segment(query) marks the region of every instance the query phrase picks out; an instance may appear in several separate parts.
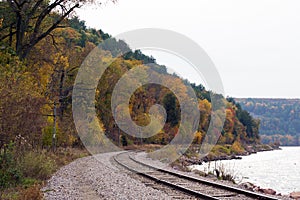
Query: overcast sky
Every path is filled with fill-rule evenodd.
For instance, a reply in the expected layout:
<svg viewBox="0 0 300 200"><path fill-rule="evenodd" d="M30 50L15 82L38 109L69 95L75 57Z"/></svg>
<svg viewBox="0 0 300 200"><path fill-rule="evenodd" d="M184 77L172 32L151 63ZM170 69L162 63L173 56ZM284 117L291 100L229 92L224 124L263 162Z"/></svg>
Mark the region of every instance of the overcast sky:
<svg viewBox="0 0 300 200"><path fill-rule="evenodd" d="M199 44L207 53L216 65L222 79L226 95L236 97L300 98L300 92L299 88L300 82L300 0L188 0L184 1L172 0L119 0L116 4L110 3L105 6L81 9L78 13L81 19L86 21L87 26L102 30L113 36L128 31L140 28L159 28L172 30L185 35ZM178 73L193 82L202 82L191 70L179 61L174 64L175 59L171 59L172 55L168 55L157 52L146 52L154 55L159 64L172 65Z"/></svg>

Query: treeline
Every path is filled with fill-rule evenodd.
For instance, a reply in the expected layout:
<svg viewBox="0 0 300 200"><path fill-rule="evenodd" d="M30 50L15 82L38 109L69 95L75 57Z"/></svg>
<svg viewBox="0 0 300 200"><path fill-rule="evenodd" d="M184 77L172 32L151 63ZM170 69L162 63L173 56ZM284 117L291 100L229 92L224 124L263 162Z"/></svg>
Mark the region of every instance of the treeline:
<svg viewBox="0 0 300 200"><path fill-rule="evenodd" d="M300 99L264 99L248 98L246 99L236 99L244 109L250 112L254 116L261 120L260 132L262 136L262 142L266 143L273 142L277 142L283 145L299 145L300 127Z"/></svg>
<svg viewBox="0 0 300 200"><path fill-rule="evenodd" d="M38 158L39 152L60 147L83 147L74 125L72 113L72 97L73 85L80 66L89 53L100 43L111 36L101 30L86 27L85 23L76 17L67 19L67 14L77 7L76 1L24 1L24 4L14 5L9 1L0 1L0 8L0 138L0 187L7 187L20 181L22 176L34 176L38 173L27 174L21 169L26 159ZM176 134L180 124L180 106L177 98L168 88L153 84L146 85L136 90L130 101L130 113L133 120L140 125L145 125L149 123L149 108L155 104L160 104L165 107L167 114L166 123L161 131L155 136L145 139L134 138L121 131L112 117L111 104L112 91L117 82L126 72L136 67L148 67L144 64L156 63L155 58L145 55L140 50L132 51L125 42L112 39L102 55L110 57L117 55L125 49L128 53L116 59L105 72L99 83L96 94L96 111L100 122L103 126L107 137L117 145L124 146L146 144L153 144L164 145L169 143ZM221 98L226 106L226 119L222 133L216 132L216 137L220 137L218 144L226 147L230 154L242 152L247 145L259 143L259 121L253 118L248 112L244 110L231 98ZM194 143L201 144L206 134L212 114L211 95L218 95L206 90L202 85L191 84L198 98L198 107L201 114L198 130L195 134ZM173 75L168 74L165 66L158 65L154 70L162 79L175 85L178 93L184 98L188 98L184 85L188 83ZM64 6L63 14L55 12L55 6ZM48 167L51 161L41 158L38 166L44 166L41 162L45 160ZM221 119L216 119L216 124L222 124ZM67 7L59 2L71 3ZM19 10L23 16L17 15ZM23 24L23 27L19 27L19 23ZM40 177L47 178L46 174ZM33 157L32 152L37 152ZM43 170L36 166L39 171Z"/></svg>
<svg viewBox="0 0 300 200"><path fill-rule="evenodd" d="M275 144L283 146L300 146L300 136L298 135L294 136L290 135L281 135L278 134L274 135L261 135L261 142L265 144Z"/></svg>

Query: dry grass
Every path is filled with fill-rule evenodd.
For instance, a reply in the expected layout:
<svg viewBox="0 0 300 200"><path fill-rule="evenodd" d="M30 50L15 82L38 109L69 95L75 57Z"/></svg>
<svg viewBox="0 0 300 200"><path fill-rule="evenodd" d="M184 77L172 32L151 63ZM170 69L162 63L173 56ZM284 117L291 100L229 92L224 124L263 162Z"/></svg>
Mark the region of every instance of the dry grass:
<svg viewBox="0 0 300 200"><path fill-rule="evenodd" d="M20 191L19 198L17 199L22 200L41 200L43 196L40 190L41 189L41 185L37 184L34 185L28 188L24 189Z"/></svg>
<svg viewBox="0 0 300 200"><path fill-rule="evenodd" d="M90 155L88 151L84 149L76 148L59 148L54 152L45 151L33 152L29 152L25 153L24 157L18 165L24 170L22 170L24 175L22 183L14 187L8 188L0 191L0 200L41 200L43 195L40 191L40 189L44 184L46 179L52 176L55 171L61 167L77 159Z"/></svg>

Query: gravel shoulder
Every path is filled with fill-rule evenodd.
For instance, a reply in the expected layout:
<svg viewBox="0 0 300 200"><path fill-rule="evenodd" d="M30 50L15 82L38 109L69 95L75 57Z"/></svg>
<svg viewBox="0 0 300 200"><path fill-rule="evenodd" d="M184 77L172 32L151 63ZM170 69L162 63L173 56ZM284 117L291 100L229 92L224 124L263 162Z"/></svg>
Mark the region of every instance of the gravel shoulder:
<svg viewBox="0 0 300 200"><path fill-rule="evenodd" d="M46 185L42 190L45 200L62 200L66 199L71 200L83 200L90 199L88 200L109 199L171 199L163 192L147 186L138 180L134 179L114 165L110 161L111 157L121 152L114 152L112 153L107 153L78 159L63 167L55 173L53 177L48 181Z"/></svg>

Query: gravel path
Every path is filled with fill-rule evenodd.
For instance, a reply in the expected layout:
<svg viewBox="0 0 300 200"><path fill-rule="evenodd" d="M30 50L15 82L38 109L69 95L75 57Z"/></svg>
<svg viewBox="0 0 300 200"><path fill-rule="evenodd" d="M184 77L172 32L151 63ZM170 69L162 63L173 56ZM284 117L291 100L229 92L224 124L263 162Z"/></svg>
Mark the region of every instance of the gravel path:
<svg viewBox="0 0 300 200"><path fill-rule="evenodd" d="M43 189L45 200L62 200L66 199L71 200L83 200L90 199L88 200L107 199L171 199L163 192L155 189L151 187L147 187L146 185L139 181L130 177L127 173L122 172L119 168L115 167L110 161L111 157L121 152L114 152L112 153L100 154L93 157L87 157L79 159L62 168L57 172L54 175Z"/></svg>

